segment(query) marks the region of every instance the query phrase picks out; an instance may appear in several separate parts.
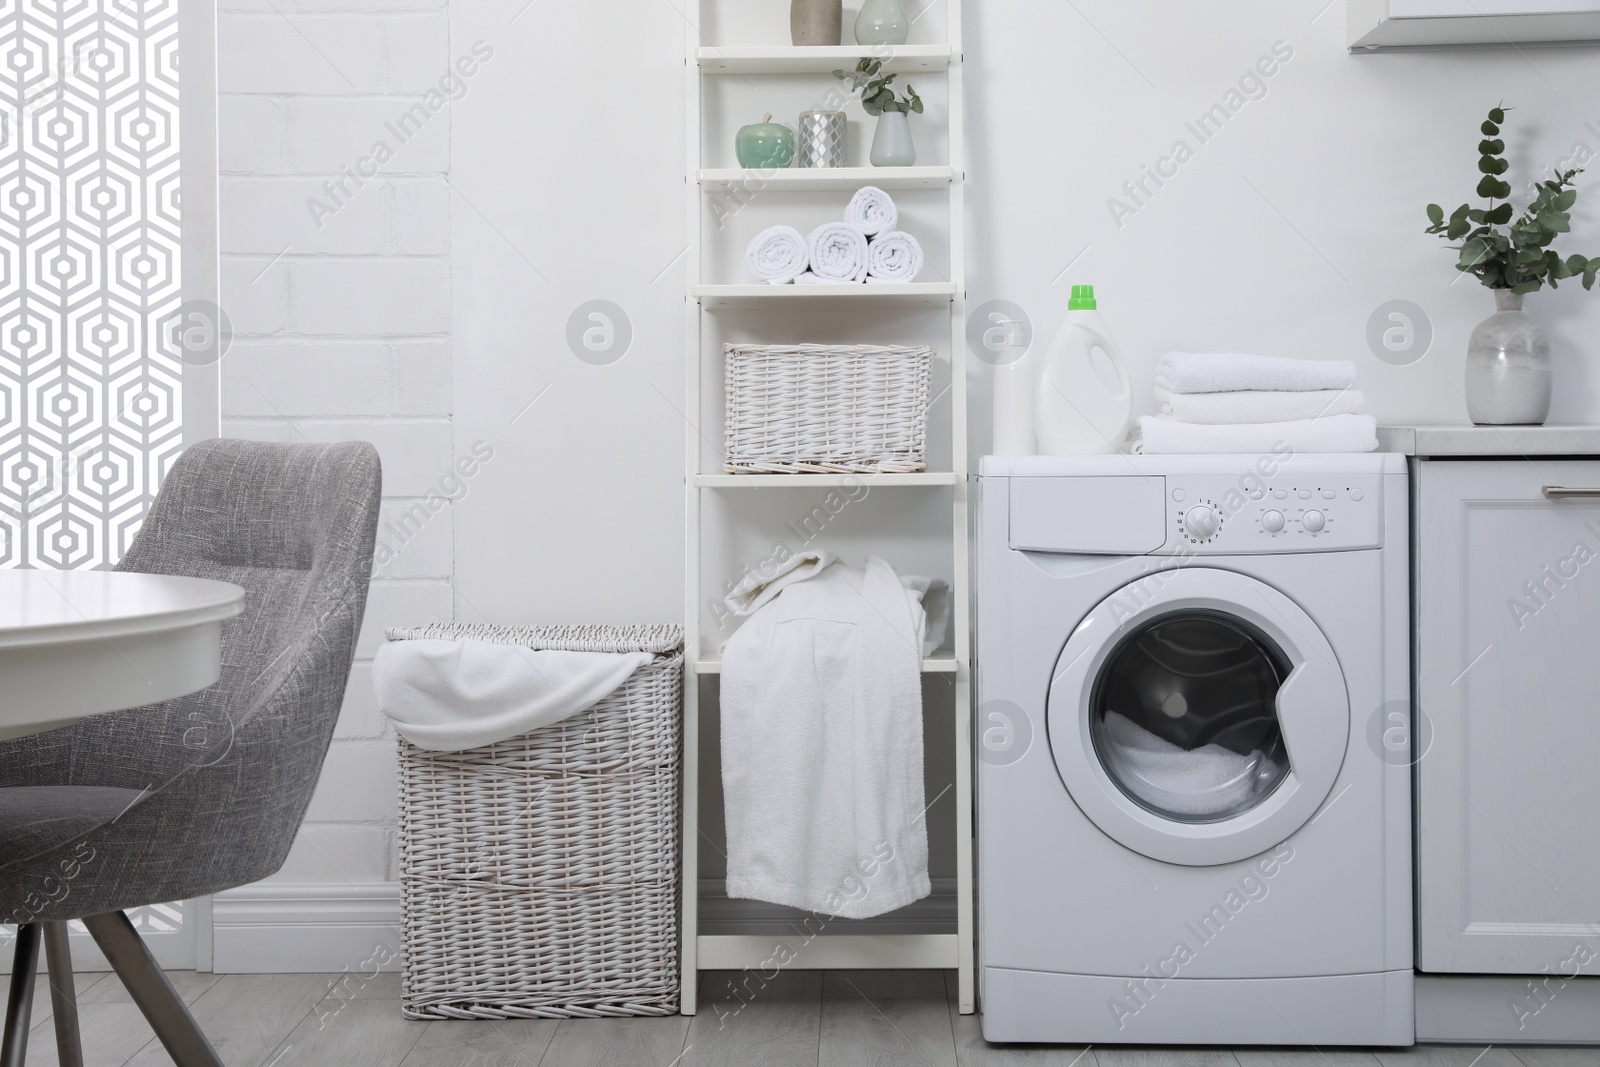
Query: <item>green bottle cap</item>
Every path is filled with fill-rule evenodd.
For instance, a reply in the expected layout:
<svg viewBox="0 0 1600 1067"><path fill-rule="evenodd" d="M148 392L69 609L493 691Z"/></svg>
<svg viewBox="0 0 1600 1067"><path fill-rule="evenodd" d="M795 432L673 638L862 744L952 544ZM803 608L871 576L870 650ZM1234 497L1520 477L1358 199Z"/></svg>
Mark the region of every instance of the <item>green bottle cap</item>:
<svg viewBox="0 0 1600 1067"><path fill-rule="evenodd" d="M1097 303L1092 285L1073 285L1069 302L1069 310L1097 310Z"/></svg>

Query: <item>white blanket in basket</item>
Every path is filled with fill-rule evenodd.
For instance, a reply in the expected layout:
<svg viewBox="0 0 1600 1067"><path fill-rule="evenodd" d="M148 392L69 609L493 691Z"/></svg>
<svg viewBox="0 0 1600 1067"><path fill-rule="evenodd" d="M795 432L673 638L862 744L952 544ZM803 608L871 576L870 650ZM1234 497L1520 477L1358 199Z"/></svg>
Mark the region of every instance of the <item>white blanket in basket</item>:
<svg viewBox="0 0 1600 1067"><path fill-rule="evenodd" d="M418 747L433 751L459 751L492 744L563 720L591 708L615 691L637 669L653 660L653 654L545 650L479 641L418 639L387 642L378 649L374 664L374 686L381 710L390 718L400 736Z"/></svg>

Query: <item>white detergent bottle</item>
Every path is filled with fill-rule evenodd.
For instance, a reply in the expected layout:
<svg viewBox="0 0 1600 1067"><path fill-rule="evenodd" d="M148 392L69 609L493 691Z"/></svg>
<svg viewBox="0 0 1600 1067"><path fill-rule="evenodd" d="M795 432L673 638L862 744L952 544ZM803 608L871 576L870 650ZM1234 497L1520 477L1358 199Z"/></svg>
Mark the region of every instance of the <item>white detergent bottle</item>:
<svg viewBox="0 0 1600 1067"><path fill-rule="evenodd" d="M1126 364L1099 315L1092 285L1073 285L1067 316L1042 356L1034 402L1034 427L1038 454L1055 455L1114 453L1123 451L1132 416L1131 387Z"/></svg>
<svg viewBox="0 0 1600 1067"><path fill-rule="evenodd" d="M1035 402L1042 360L1039 346L1030 343L1019 357L1008 363L995 365L993 381L993 454L1005 456L1035 455L1038 451L1035 430ZM984 336L989 351L1001 350L1011 339L1008 331L1013 324L997 313L990 316L994 323Z"/></svg>

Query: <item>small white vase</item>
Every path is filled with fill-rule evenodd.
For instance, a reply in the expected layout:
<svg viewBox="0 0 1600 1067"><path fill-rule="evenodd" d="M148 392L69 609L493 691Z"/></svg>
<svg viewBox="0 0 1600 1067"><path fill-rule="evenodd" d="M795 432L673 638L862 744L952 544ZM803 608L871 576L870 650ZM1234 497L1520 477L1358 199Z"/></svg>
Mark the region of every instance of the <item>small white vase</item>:
<svg viewBox="0 0 1600 1067"><path fill-rule="evenodd" d="M1541 425L1548 415L1553 388L1548 342L1542 328L1522 311L1523 296L1506 289L1494 289L1497 312L1478 325L1470 336L1465 377L1465 395L1471 420L1478 425Z"/></svg>
<svg viewBox="0 0 1600 1067"><path fill-rule="evenodd" d="M915 148L910 129L909 118L905 112L895 111L886 111L879 115L870 155L871 164L882 167L909 166L915 164Z"/></svg>

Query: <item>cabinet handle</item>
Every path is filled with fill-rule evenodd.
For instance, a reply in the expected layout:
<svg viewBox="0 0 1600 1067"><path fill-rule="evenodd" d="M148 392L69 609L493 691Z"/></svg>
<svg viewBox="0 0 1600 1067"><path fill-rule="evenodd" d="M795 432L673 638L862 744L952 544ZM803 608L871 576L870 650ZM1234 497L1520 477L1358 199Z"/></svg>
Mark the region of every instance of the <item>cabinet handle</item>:
<svg viewBox="0 0 1600 1067"><path fill-rule="evenodd" d="M1542 492L1545 498L1552 500L1579 499L1600 499L1600 488L1578 487L1544 486Z"/></svg>

